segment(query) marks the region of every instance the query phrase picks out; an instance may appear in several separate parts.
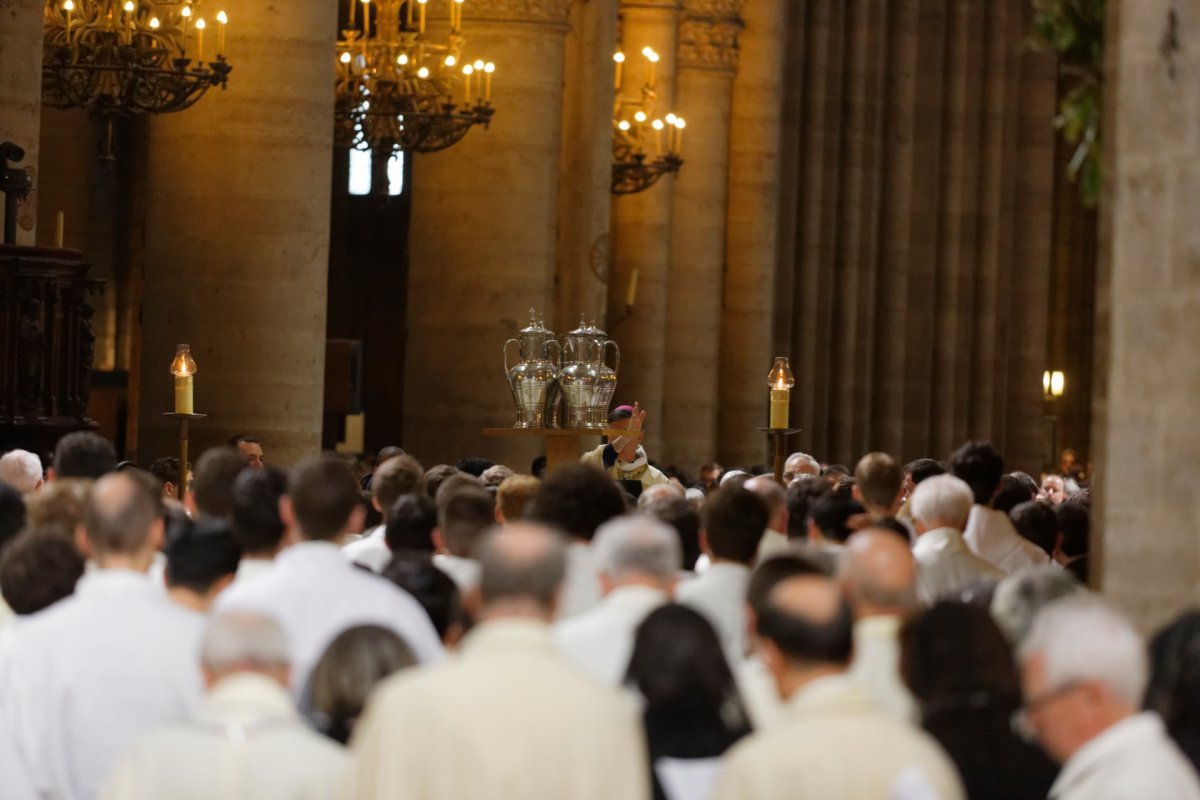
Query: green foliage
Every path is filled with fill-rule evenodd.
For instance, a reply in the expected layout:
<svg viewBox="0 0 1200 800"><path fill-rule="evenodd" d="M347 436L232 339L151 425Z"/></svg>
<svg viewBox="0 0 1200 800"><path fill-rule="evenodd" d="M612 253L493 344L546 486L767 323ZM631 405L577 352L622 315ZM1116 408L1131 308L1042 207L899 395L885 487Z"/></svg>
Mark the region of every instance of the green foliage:
<svg viewBox="0 0 1200 800"><path fill-rule="evenodd" d="M1100 162L1103 82L1105 0L1031 0L1035 14L1032 26L1034 39L1037 44L1054 52L1058 57L1061 71L1067 86L1055 124L1067 142L1076 147L1068 166L1068 175L1078 185L1082 201L1089 207L1094 207L1099 197L1102 181Z"/></svg>

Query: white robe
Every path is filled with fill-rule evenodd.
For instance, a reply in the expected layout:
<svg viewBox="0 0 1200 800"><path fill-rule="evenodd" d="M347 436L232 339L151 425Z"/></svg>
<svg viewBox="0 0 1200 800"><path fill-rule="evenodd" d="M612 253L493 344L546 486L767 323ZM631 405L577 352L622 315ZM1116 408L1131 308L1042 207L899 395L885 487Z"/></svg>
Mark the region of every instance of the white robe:
<svg viewBox="0 0 1200 800"><path fill-rule="evenodd" d="M294 709L286 690L270 678L249 672L229 676L212 688L196 718L156 729L135 742L122 758L103 790L100 800L334 800L343 779L349 757L342 747L309 729Z"/></svg>
<svg viewBox="0 0 1200 800"><path fill-rule="evenodd" d="M560 595L557 618L561 620L588 610L596 606L601 598L601 588L590 544L582 541L574 541L567 547L567 558L566 573Z"/></svg>
<svg viewBox="0 0 1200 800"><path fill-rule="evenodd" d="M29 780L39 795L57 800L91 800L129 742L154 726L188 717L200 703L202 688L198 651L204 618L171 602L146 574L127 570L97 569L82 577L71 597L21 621L0 665L0 725L14 732L15 746Z"/></svg>
<svg viewBox="0 0 1200 800"><path fill-rule="evenodd" d="M750 567L730 562L716 562L694 579L680 584L676 588L676 600L702 613L713 626L720 640L728 662L732 665L740 663L746 655L747 618L746 613L746 595L751 573Z"/></svg>
<svg viewBox="0 0 1200 800"><path fill-rule="evenodd" d="M896 615L878 615L863 618L856 621L853 628L854 654L849 674L880 708L902 722L916 722L918 716L915 700L900 676L900 651L898 635L902 619Z"/></svg>
<svg viewBox="0 0 1200 800"><path fill-rule="evenodd" d="M435 666L403 671L387 680L374 691L352 741L352 767L342 800L464 800L646 800L649 796L649 776L640 716L632 699L591 679L566 663L555 647L547 624L531 620L493 620L479 625L464 640L458 654Z"/></svg>
<svg viewBox="0 0 1200 800"><path fill-rule="evenodd" d="M1200 785L1192 765L1167 735L1161 719L1152 712L1142 712L1111 726L1077 750L1067 761L1050 791L1050 800L1200 800Z"/></svg>
<svg viewBox="0 0 1200 800"><path fill-rule="evenodd" d="M927 531L919 536L913 547L913 555L917 568L917 584L918 596L922 602L931 605L939 599L954 599L960 592L978 581L988 579L1001 580L1005 573L970 550L965 543L962 534L954 528L939 528Z"/></svg>
<svg viewBox="0 0 1200 800"><path fill-rule="evenodd" d="M1020 536L1006 513L977 504L971 507L967 525L963 533L963 539L972 552L1001 570L1010 574L1024 567L1049 563L1049 555L1035 544Z"/></svg>
<svg viewBox="0 0 1200 800"><path fill-rule="evenodd" d="M669 600L666 593L648 586L630 585L615 588L595 608L557 623L554 628L554 639L560 650L571 662L596 679L613 686L621 685L625 677L633 649L636 630L646 616Z"/></svg>
<svg viewBox="0 0 1200 800"><path fill-rule="evenodd" d="M245 611L271 616L281 624L287 639L291 661L293 694L300 696L307 684L311 672L331 642L341 633L354 626L373 624L388 628L404 639L418 661L438 660L443 654L441 642L426 612L414 598L387 580L357 568L345 559L335 543L306 540L281 551L270 569L248 582L232 586L218 597L215 608L218 612Z"/></svg>
<svg viewBox="0 0 1200 800"><path fill-rule="evenodd" d="M386 542L384 525L379 525L364 533L362 537L341 547L341 552L348 561L365 567L378 574L382 573L384 569L391 561L392 553Z"/></svg>

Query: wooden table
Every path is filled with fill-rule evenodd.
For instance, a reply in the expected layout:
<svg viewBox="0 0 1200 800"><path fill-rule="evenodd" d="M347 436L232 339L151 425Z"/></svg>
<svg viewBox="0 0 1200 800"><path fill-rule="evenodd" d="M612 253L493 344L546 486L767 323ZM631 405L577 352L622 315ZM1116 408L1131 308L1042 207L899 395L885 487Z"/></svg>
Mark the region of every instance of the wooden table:
<svg viewBox="0 0 1200 800"><path fill-rule="evenodd" d="M484 428L483 435L491 436L540 437L544 439L547 458L547 470L566 464L578 462L583 453L595 445L586 446L583 439L604 436L611 438L623 435L628 431L613 428L597 429L575 428Z"/></svg>

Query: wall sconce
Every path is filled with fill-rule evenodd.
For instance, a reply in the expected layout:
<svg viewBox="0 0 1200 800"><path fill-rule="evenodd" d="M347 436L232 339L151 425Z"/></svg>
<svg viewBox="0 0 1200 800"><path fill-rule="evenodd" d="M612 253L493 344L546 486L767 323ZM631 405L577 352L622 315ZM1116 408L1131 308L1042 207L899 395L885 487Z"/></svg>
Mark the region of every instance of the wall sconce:
<svg viewBox="0 0 1200 800"><path fill-rule="evenodd" d="M1048 401L1059 399L1063 396L1065 389L1065 373L1060 370L1048 370L1043 372L1043 387L1044 399Z"/></svg>

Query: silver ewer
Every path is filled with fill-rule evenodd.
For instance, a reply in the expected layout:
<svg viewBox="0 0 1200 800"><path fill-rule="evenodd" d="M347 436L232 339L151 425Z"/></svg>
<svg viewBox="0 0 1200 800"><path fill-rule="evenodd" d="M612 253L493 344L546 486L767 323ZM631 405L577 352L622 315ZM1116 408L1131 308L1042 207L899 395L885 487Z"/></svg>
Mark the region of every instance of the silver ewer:
<svg viewBox="0 0 1200 800"><path fill-rule="evenodd" d="M580 327L565 335L562 350L563 365L559 375L559 389L565 402L565 410L562 427L583 428L602 428L606 426L608 406L615 392L620 355L619 347L614 341L607 339L607 334L593 323L588 326L581 317ZM605 362L610 345L615 352L614 367L609 367Z"/></svg>
<svg viewBox="0 0 1200 800"><path fill-rule="evenodd" d="M548 427L552 422L547 413L549 404L555 393L561 355L561 346L551 331L547 330L542 322L538 320L535 310L530 308L530 324L519 332L519 337L507 340L503 349L505 370L516 406L517 414L514 427L521 428ZM518 344L519 361L513 365L509 366L509 345Z"/></svg>

